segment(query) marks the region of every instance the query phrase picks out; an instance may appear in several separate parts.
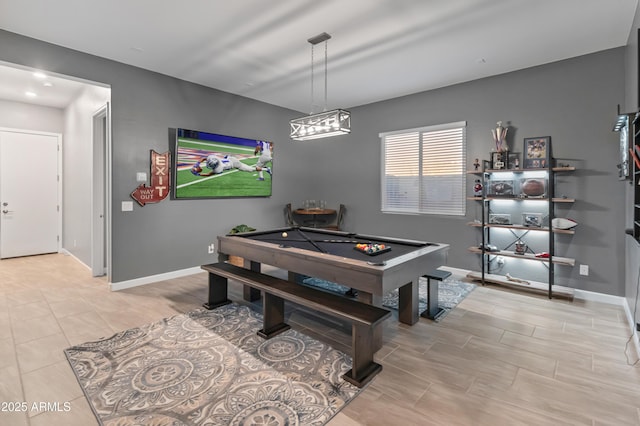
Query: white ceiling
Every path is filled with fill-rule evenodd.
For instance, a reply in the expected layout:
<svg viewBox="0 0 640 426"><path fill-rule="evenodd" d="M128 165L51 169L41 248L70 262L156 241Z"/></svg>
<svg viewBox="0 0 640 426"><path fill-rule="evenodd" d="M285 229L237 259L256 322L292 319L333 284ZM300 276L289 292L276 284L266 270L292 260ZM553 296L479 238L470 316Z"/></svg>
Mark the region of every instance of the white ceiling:
<svg viewBox="0 0 640 426"><path fill-rule="evenodd" d="M352 107L626 45L631 29L638 0L255 0L0 0L0 28L52 43L306 113L311 112L311 46L306 39L326 31L333 37L328 43L328 109ZM316 64L313 113L324 109L324 43L315 47ZM9 81L0 68L0 87ZM8 96L2 88L0 97Z"/></svg>

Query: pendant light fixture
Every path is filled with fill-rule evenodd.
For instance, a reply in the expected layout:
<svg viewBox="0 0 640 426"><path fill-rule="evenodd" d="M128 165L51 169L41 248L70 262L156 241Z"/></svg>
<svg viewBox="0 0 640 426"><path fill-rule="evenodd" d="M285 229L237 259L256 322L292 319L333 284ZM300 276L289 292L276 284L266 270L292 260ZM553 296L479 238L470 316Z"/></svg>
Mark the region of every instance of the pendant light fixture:
<svg viewBox="0 0 640 426"><path fill-rule="evenodd" d="M327 101L327 41L332 37L326 33L322 33L307 40L311 45L311 110L310 115L294 119L290 121L290 137L295 140L309 140L347 134L351 132L350 112L340 109L326 111ZM324 73L324 111L319 113L313 113L314 97L314 46L323 42L325 46Z"/></svg>

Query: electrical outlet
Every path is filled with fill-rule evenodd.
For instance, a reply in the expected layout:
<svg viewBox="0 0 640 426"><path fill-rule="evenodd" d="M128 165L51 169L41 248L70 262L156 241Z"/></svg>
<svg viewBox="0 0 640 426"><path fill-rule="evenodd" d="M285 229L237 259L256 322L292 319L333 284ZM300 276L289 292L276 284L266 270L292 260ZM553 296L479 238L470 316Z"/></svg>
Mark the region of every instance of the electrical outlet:
<svg viewBox="0 0 640 426"><path fill-rule="evenodd" d="M589 267L590 266L582 264L584 265L580 265L580 269L579 271L580 275L588 276L589 274Z"/></svg>
<svg viewBox="0 0 640 426"><path fill-rule="evenodd" d="M208 246L208 253L210 254L214 254L215 252L215 244L213 243Z"/></svg>

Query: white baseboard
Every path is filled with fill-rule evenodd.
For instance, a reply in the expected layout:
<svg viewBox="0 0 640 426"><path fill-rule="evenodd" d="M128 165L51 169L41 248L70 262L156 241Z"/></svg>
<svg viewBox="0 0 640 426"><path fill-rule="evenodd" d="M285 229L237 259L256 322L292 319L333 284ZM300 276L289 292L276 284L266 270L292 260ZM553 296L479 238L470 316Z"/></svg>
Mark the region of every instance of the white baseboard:
<svg viewBox="0 0 640 426"><path fill-rule="evenodd" d="M204 272L200 267L189 268L145 277L114 283L109 283L111 291L117 291L139 286L161 281L192 275Z"/></svg>
<svg viewBox="0 0 640 426"><path fill-rule="evenodd" d="M91 270L91 267L85 263L76 256L71 252L64 248L62 248L59 253L65 255L65 256L69 256L76 260L78 263L90 270Z"/></svg>
<svg viewBox="0 0 640 426"><path fill-rule="evenodd" d="M626 299L620 296L616 296L600 293L577 289L574 289L574 298L579 299L604 303L622 306L626 303Z"/></svg>

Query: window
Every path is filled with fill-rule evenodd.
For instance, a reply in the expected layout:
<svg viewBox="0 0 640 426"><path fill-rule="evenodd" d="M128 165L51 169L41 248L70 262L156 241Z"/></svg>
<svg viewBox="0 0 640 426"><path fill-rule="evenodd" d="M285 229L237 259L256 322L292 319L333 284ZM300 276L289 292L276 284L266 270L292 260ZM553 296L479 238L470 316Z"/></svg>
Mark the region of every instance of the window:
<svg viewBox="0 0 640 426"><path fill-rule="evenodd" d="M466 204L465 197L465 146L466 122L459 122L380 134L382 146L382 211L390 213L419 214L465 215Z"/></svg>

